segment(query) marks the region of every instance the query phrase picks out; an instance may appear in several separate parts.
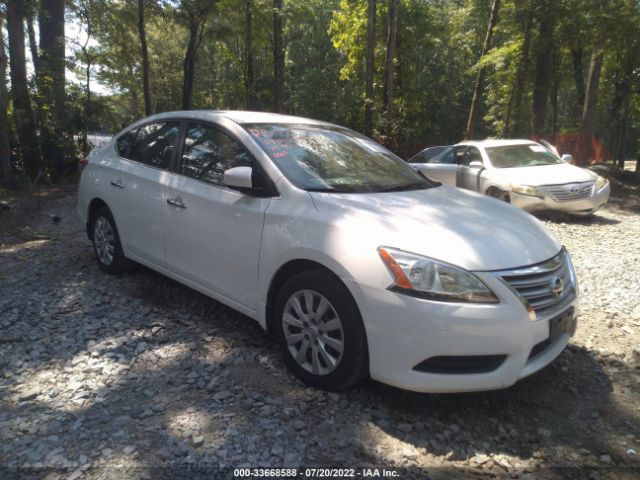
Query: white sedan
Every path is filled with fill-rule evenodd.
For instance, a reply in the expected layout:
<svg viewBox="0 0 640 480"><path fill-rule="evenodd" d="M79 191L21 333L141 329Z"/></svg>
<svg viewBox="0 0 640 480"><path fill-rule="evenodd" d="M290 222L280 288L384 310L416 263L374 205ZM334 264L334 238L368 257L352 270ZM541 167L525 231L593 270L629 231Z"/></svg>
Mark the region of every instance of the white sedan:
<svg viewBox="0 0 640 480"><path fill-rule="evenodd" d="M427 148L409 160L410 164L430 178L445 184L475 191L509 202L528 211L557 210L579 215L589 215L606 205L610 192L609 181L591 171L571 165L571 155L558 156L555 152L538 143L526 140L486 140L463 142L453 146Z"/></svg>
<svg viewBox="0 0 640 480"><path fill-rule="evenodd" d="M504 388L544 367L562 352L576 328L577 280L568 252L538 220L509 205L472 193L440 185L417 173L385 148L357 133L335 125L303 118L251 112L190 111L160 114L140 120L91 153L80 180L78 210L91 240L99 266L107 273L121 273L132 261L141 263L244 313L276 336L288 369L309 385L332 390L346 388L366 376L405 389L428 392L469 391Z"/></svg>

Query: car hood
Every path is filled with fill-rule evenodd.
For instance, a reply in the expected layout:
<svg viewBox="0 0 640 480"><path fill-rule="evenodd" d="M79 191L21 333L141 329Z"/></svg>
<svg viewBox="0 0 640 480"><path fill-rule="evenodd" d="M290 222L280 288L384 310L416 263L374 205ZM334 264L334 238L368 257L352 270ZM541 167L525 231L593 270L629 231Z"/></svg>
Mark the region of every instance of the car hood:
<svg viewBox="0 0 640 480"><path fill-rule="evenodd" d="M537 186L561 184L595 181L597 174L586 169L581 168L565 163L553 165L535 166L512 168L492 169L490 175L501 179L505 182L510 182L532 186Z"/></svg>
<svg viewBox="0 0 640 480"><path fill-rule="evenodd" d="M539 220L529 214L506 203L478 194L442 185L424 190L368 194L350 194L310 192L311 197L318 211L327 217L328 221L341 230L340 238L352 248L362 248L375 249L379 246L387 246L419 254L471 270L501 270L533 264L549 259L560 251L561 245Z"/></svg>

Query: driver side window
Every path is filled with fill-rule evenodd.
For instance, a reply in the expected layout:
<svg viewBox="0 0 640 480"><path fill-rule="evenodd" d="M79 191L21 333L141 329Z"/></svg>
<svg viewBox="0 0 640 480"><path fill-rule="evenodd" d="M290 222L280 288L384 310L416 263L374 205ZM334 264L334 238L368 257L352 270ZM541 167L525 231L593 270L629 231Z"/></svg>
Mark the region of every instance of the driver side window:
<svg viewBox="0 0 640 480"><path fill-rule="evenodd" d="M467 151L467 147L459 147L454 149L454 157L455 161L453 163L460 165L467 165L466 161L467 155L466 156Z"/></svg>
<svg viewBox="0 0 640 480"><path fill-rule="evenodd" d="M482 156L479 150L475 147L469 147L467 150L467 155L466 153L464 165L468 166L471 162L476 161L480 161L478 162L483 163L483 161Z"/></svg>
<svg viewBox="0 0 640 480"><path fill-rule="evenodd" d="M242 166L253 167L253 159L246 149L241 143L215 127L199 123L188 123L181 160L181 173L186 176L217 185L223 186L224 171L231 168Z"/></svg>

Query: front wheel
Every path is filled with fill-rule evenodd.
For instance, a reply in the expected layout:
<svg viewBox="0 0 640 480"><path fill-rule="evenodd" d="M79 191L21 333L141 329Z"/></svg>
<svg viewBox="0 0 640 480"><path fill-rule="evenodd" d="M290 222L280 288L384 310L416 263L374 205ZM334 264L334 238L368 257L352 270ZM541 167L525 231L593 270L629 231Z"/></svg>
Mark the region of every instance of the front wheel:
<svg viewBox="0 0 640 480"><path fill-rule="evenodd" d="M510 197L509 192L504 191L499 189L495 187L492 187L488 189L486 193L487 195L510 204Z"/></svg>
<svg viewBox="0 0 640 480"><path fill-rule="evenodd" d="M293 373L305 383L316 388L334 391L344 389L356 383L368 374L368 353L365 331L358 308L346 287L331 274L322 270L315 270L297 274L285 282L277 296L275 308L276 330L286 365Z"/></svg>

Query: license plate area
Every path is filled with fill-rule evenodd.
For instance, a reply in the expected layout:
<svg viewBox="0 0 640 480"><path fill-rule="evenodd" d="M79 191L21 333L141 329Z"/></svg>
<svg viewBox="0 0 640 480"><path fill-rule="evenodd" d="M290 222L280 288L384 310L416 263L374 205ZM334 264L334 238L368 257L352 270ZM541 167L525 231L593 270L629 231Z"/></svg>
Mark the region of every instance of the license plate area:
<svg viewBox="0 0 640 480"><path fill-rule="evenodd" d="M553 343L558 338L565 333L569 333L571 337L575 333L576 325L576 319L574 315L574 308L571 308L561 314L549 320L549 343Z"/></svg>

